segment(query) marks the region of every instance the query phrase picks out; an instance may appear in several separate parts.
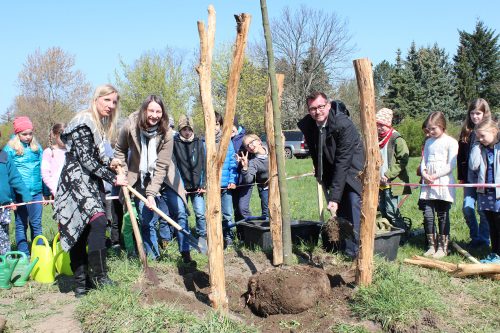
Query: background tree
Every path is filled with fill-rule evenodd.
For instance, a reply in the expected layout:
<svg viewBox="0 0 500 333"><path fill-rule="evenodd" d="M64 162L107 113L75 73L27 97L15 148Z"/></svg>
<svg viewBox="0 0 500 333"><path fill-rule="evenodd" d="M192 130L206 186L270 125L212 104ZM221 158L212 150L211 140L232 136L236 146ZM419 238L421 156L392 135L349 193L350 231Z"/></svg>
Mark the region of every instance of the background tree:
<svg viewBox="0 0 500 333"><path fill-rule="evenodd" d="M312 9L303 6L292 12L287 6L278 17L271 22L271 28L273 39L273 45L277 71L285 75L284 91L282 98L282 124L284 129L295 128L298 120L305 115L305 97L313 90L321 90L330 95L333 91L332 83L335 77L341 74L343 67L352 66L346 63L354 48L351 44L351 36L348 31L347 23L334 13L328 13L321 9ZM254 46L254 55L265 65L265 50L262 43Z"/></svg>
<svg viewBox="0 0 500 333"><path fill-rule="evenodd" d="M177 121L180 115L186 113L189 100L189 94L188 83L185 78L186 74L183 68L183 55L169 48L161 52L151 51L146 52L131 65L126 64L124 61L120 60L120 69L115 71L116 88L120 91L122 112L123 116L127 116L134 111L138 110L143 101L148 95L153 94L160 95L169 114Z"/></svg>
<svg viewBox="0 0 500 333"><path fill-rule="evenodd" d="M394 66L390 64L387 60L383 60L381 63L377 64L374 68L373 75L377 102L380 102L380 97L387 94L391 76L393 69L394 71Z"/></svg>
<svg viewBox="0 0 500 333"><path fill-rule="evenodd" d="M33 121L37 137L43 146L47 146L49 129L55 122L67 122L73 117L74 113L86 107L90 97L91 87L82 72L74 69L75 58L58 47L52 47L43 53L39 50L28 56L18 77L19 94L15 100L13 109L16 116L21 115L29 116Z"/></svg>
<svg viewBox="0 0 500 333"><path fill-rule="evenodd" d="M498 41L499 36L494 30L487 28L482 21L477 21L474 32L459 31L460 38L457 53L454 57L454 70L457 82L457 89L460 105L465 109L471 100L479 97L484 98L489 102L490 106L498 108L500 105L500 51Z"/></svg>
<svg viewBox="0 0 500 333"><path fill-rule="evenodd" d="M264 121L265 95L268 85L268 76L265 68L248 58L246 58L241 72L236 108L236 114L240 125L243 125L248 133L255 133L259 135L263 134L264 130ZM228 44L222 44L217 47L213 57L212 68L212 91L214 110L224 115L225 109L226 97L232 50L232 46ZM204 124L202 111L198 95L196 92L195 97L195 103L192 109L192 114L195 125L203 133Z"/></svg>

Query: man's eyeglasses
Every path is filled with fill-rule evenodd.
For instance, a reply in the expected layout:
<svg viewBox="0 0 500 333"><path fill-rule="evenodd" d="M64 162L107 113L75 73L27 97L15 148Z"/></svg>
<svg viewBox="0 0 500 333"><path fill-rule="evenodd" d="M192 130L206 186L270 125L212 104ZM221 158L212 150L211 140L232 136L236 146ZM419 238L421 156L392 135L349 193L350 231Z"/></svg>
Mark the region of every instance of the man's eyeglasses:
<svg viewBox="0 0 500 333"><path fill-rule="evenodd" d="M319 105L316 107L309 107L308 110L310 112L314 112L318 110L323 111L325 109L326 105L327 104L322 104L324 105Z"/></svg>
<svg viewBox="0 0 500 333"><path fill-rule="evenodd" d="M247 149L251 146L255 148L255 145L258 140L256 139L253 140L245 146Z"/></svg>

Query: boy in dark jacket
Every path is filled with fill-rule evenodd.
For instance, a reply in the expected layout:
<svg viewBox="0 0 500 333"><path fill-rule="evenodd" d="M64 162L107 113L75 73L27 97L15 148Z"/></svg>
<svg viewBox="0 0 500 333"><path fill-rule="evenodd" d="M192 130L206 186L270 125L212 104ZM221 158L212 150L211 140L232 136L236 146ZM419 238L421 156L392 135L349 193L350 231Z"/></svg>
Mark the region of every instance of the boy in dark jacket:
<svg viewBox="0 0 500 333"><path fill-rule="evenodd" d="M205 184L204 178L206 174L205 169L205 151L203 141L194 134L193 127L193 119L184 115L180 117L178 125L178 132L174 138L174 148L173 153L175 158L175 162L185 186L186 192L186 200L191 199L196 219L196 231L199 237L206 237L205 200L204 202Z"/></svg>

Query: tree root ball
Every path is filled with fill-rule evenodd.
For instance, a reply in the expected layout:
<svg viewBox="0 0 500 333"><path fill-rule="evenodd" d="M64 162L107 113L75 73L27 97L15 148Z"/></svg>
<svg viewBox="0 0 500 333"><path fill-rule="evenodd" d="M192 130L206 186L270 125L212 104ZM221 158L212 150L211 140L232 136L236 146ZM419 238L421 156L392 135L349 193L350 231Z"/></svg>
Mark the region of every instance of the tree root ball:
<svg viewBox="0 0 500 333"><path fill-rule="evenodd" d="M257 314L264 317L275 314L295 314L300 313L314 306L319 299L330 292L330 282L328 276L323 270L309 266L299 265L267 269L251 276L248 283L247 302L250 308Z"/></svg>

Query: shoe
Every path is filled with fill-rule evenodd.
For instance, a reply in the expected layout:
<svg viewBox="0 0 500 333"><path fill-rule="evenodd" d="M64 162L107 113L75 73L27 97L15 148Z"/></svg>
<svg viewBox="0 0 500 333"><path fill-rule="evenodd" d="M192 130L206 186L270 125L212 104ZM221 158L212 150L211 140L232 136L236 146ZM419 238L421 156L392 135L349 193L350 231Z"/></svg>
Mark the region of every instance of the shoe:
<svg viewBox="0 0 500 333"><path fill-rule="evenodd" d="M448 252L448 244L449 236L447 235L438 235L438 246L436 251L432 257L438 259L447 256Z"/></svg>
<svg viewBox="0 0 500 333"><path fill-rule="evenodd" d="M161 246L163 250L166 250L167 249L170 242L167 240L162 240L161 242Z"/></svg>
<svg viewBox="0 0 500 333"><path fill-rule="evenodd" d="M224 241L224 249L227 249L225 248L229 247L233 246L233 239L229 238L225 238Z"/></svg>
<svg viewBox="0 0 500 333"><path fill-rule="evenodd" d="M487 257L479 261L482 263L489 264L500 264L500 256L495 253L490 253Z"/></svg>
<svg viewBox="0 0 500 333"><path fill-rule="evenodd" d="M97 286L110 285L116 285L116 283L109 278L107 274L106 259L107 252L106 248L97 251L93 251L88 253L88 259L92 282Z"/></svg>

